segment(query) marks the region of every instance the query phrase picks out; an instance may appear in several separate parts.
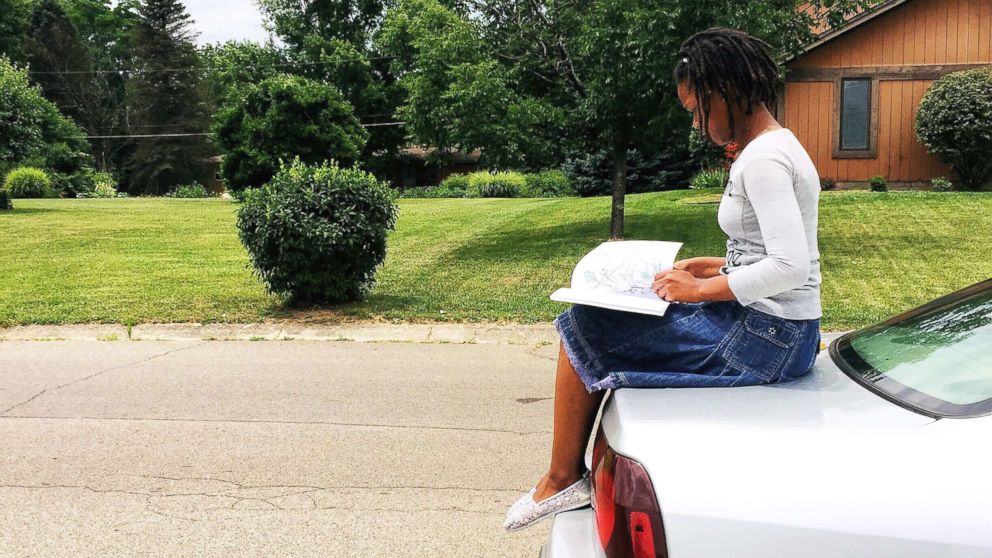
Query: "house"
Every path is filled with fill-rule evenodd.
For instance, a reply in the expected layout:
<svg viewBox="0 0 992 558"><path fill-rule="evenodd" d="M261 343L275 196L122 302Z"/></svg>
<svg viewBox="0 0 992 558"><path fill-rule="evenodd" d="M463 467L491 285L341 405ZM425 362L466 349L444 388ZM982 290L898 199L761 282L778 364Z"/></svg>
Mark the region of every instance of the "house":
<svg viewBox="0 0 992 558"><path fill-rule="evenodd" d="M217 195L222 194L225 190L225 186L221 170L223 159L223 155L217 155L203 160L203 165L202 183L209 193Z"/></svg>
<svg viewBox="0 0 992 558"><path fill-rule="evenodd" d="M384 178L400 189L417 186L437 185L449 175L473 172L479 169L480 150L475 150L470 153L456 152L449 154L446 164L427 164L427 157L435 151L435 147L410 146L400 149L397 161L387 172Z"/></svg>
<svg viewBox="0 0 992 558"><path fill-rule="evenodd" d="M868 10L858 14L837 30L826 30L798 56L786 62L785 85L778 104L778 120L793 131L809 152L821 176L832 178L842 186L863 183L873 176L882 175L893 187L924 188L934 176L954 177L950 168L928 152L915 138L915 114L920 101L934 79L951 72L992 65L992 0L883 0Z"/></svg>

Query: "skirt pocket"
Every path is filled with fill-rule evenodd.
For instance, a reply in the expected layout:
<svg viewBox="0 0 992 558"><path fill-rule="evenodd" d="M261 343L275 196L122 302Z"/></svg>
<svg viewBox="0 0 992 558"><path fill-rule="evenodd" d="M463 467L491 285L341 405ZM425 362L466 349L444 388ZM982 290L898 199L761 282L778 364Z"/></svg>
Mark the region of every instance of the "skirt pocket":
<svg viewBox="0 0 992 558"><path fill-rule="evenodd" d="M797 345L801 330L800 326L748 308L743 317L728 335L729 339L722 349L721 355L727 362L729 367L740 372L747 372L759 378L764 382L770 382L781 375Z"/></svg>

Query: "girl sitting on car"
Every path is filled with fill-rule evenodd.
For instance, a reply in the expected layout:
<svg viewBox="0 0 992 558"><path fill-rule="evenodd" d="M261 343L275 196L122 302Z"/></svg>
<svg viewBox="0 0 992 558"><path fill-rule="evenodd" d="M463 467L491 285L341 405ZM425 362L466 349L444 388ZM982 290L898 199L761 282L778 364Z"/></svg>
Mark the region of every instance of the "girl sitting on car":
<svg viewBox="0 0 992 558"><path fill-rule="evenodd" d="M663 318L575 304L553 321L561 339L556 380L551 463L545 475L509 509L504 528L517 531L553 514L587 505L590 499L590 474L584 463L585 449L606 388L727 387L778 383L797 379L810 372L819 349L820 287L821 280L817 236L819 177L811 159L796 137L773 117L780 77L767 43L737 30L714 28L695 34L683 43L674 72L680 104L693 115L693 126L718 145L736 142L740 149L719 207L718 224L728 237L726 256L693 258L677 261L673 270L657 274L652 287L659 297L672 303Z"/></svg>

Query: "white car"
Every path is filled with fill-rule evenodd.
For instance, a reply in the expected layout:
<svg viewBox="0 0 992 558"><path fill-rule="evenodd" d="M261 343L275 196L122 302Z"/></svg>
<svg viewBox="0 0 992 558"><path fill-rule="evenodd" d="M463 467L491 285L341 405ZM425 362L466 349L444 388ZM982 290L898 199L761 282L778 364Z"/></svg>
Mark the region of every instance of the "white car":
<svg viewBox="0 0 992 558"><path fill-rule="evenodd" d="M814 558L992 557L992 283L990 279L879 324L840 337L819 355L814 371L796 383L734 388L623 389L612 392L605 405L593 452L593 507L555 515L550 540L541 551L542 558L628 557L715 558L785 557Z"/></svg>

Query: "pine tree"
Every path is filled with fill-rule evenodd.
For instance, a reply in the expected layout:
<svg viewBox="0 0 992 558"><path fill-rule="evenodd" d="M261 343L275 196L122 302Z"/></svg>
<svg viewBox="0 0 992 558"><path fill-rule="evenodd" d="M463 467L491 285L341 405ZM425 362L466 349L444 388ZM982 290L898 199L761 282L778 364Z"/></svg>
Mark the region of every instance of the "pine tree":
<svg viewBox="0 0 992 558"><path fill-rule="evenodd" d="M112 121L116 103L113 96L107 94L107 75L92 73L93 67L89 49L80 39L79 34L58 0L42 0L33 13L30 30L25 44L33 82L40 86L45 97L56 105L62 113L72 119L89 134L94 135L104 132L108 121ZM95 154L103 169L106 165L98 150Z"/></svg>
<svg viewBox="0 0 992 558"><path fill-rule="evenodd" d="M129 129L132 135L195 134L205 132L208 121L198 56L194 43L196 35L192 28L193 21L180 0L143 0L138 9L140 20L133 35L133 73L128 85ZM133 150L127 161L126 188L133 193L164 194L178 186L201 178L204 157L208 152L208 143L203 136L137 138L133 140Z"/></svg>
<svg viewBox="0 0 992 558"><path fill-rule="evenodd" d="M32 4L27 0L0 0L0 55L5 56L12 61L20 64L25 61L24 46L24 38L30 23Z"/></svg>

